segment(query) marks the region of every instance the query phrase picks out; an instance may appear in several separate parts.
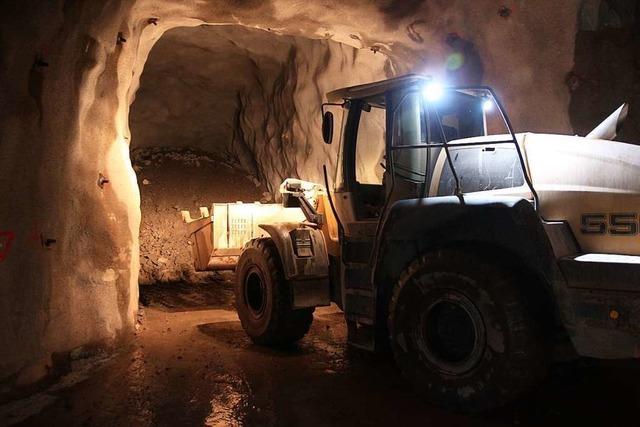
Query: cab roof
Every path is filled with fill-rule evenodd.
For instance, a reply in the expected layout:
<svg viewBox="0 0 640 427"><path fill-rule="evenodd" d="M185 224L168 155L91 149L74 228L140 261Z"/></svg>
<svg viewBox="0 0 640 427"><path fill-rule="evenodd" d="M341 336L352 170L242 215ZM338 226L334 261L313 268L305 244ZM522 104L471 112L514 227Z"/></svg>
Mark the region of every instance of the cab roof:
<svg viewBox="0 0 640 427"><path fill-rule="evenodd" d="M424 82L424 83L432 81L432 78L428 76L412 74L402 76L375 82L338 89L326 94L328 102L339 102L346 100L365 98L379 95L391 90L416 83Z"/></svg>

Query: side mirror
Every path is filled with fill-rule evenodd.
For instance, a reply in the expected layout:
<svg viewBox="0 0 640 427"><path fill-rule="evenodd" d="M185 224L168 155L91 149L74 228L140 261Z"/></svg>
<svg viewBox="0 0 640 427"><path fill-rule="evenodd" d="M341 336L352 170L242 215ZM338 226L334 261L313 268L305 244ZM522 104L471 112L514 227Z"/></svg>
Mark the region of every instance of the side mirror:
<svg viewBox="0 0 640 427"><path fill-rule="evenodd" d="M332 142L333 135L334 117L332 113L327 111L323 114L322 125L322 129L323 139L326 144L331 144Z"/></svg>

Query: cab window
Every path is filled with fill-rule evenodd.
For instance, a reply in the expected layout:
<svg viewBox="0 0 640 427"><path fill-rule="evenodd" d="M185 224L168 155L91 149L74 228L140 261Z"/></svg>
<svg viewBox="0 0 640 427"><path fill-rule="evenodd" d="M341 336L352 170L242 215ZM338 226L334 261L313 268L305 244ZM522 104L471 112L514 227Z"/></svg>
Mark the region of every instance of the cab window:
<svg viewBox="0 0 640 427"><path fill-rule="evenodd" d="M361 111L356 140L356 179L359 184L382 185L384 170L383 166L385 161L385 138L386 118L385 109L381 107L368 104L364 104Z"/></svg>
<svg viewBox="0 0 640 427"><path fill-rule="evenodd" d="M420 93L416 92L410 92L404 96L394 113L392 143L394 150L394 170L396 175L404 180L416 183L425 183L429 147L426 147L427 142L426 129ZM413 148L417 146L425 146L421 148Z"/></svg>
<svg viewBox="0 0 640 427"><path fill-rule="evenodd" d="M461 190L466 193L504 189L524 186L525 182L519 157L515 148L504 145L485 146L450 148L452 162L459 177ZM443 171L439 181L438 196L453 195L455 191L455 180L447 162L445 162Z"/></svg>

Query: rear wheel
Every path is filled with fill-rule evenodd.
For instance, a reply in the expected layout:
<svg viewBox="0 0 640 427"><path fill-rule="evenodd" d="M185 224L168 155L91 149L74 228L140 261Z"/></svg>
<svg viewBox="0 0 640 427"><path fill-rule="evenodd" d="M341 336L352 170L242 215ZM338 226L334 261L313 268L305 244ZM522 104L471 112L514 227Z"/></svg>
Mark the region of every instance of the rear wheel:
<svg viewBox="0 0 640 427"><path fill-rule="evenodd" d="M451 409L470 412L484 411L503 405L537 384L546 373L546 348L539 324L530 313L523 297L521 284L516 276L508 271L470 254L454 251L441 251L421 257L409 266L396 285L390 302L388 323L392 348L397 362L405 377L432 402Z"/></svg>
<svg viewBox="0 0 640 427"><path fill-rule="evenodd" d="M282 264L276 246L270 238L262 238L250 241L241 254L236 270L235 304L242 325L245 331L255 343L263 345L282 345L295 342L302 338L308 331L313 319L313 308L292 310L290 287L284 278Z"/></svg>

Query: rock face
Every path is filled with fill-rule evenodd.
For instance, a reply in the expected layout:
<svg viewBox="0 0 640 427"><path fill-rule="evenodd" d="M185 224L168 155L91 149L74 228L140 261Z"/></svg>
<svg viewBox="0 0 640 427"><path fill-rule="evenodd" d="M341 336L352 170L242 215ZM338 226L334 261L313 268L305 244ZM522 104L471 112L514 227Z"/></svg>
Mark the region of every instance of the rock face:
<svg viewBox="0 0 640 427"><path fill-rule="evenodd" d="M379 70L364 70L352 75L347 62L375 51L391 59L383 73L423 72L460 79L480 79L496 88L504 99L518 130L570 132L566 77L572 66L578 0L536 2L480 0L430 1L370 0L302 2L291 0L209 1L189 2L170 0L107 0L98 2L25 0L5 2L0 7L0 218L0 232L15 237L0 266L0 381L13 383L23 372L48 372L38 368L49 355L68 352L89 342L111 347L132 334L138 298L140 203L138 186L130 158L128 115L148 53L164 32L176 27L191 27L203 24L230 24L297 37L284 52L272 50L278 72L256 78L264 86L257 99L250 87L235 100L238 107L231 146L243 165L252 166L271 184L292 173L312 179L330 154L317 138L318 123L297 114L312 114L327 89L371 79ZM282 112L283 116L271 117L269 111Z"/></svg>
<svg viewBox="0 0 640 427"><path fill-rule="evenodd" d="M202 26L193 28L178 28L168 31L154 47L147 62L130 116L132 147L189 147L205 151L238 166L261 182L271 191L277 188L284 178L291 176L319 180L322 161L332 166L336 156L321 144L320 124L322 95L335 88L392 77L392 66L387 56L370 50L360 50L337 42L274 34L268 31L234 26Z"/></svg>

